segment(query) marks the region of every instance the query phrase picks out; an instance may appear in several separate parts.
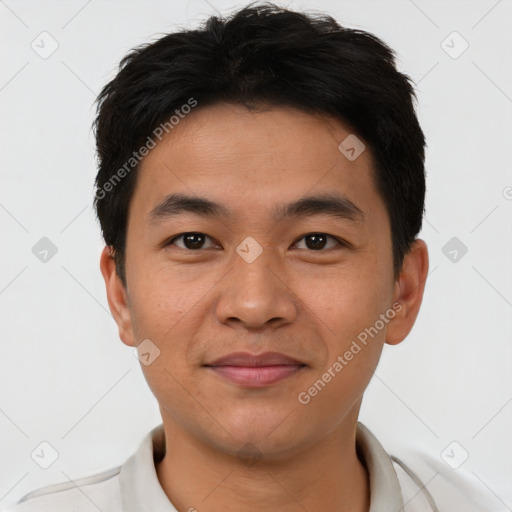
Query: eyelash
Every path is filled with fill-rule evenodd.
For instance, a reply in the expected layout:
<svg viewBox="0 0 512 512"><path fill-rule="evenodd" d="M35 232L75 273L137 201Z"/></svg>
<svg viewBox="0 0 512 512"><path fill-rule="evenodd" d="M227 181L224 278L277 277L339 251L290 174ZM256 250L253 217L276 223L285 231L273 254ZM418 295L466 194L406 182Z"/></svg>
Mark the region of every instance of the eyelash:
<svg viewBox="0 0 512 512"><path fill-rule="evenodd" d="M326 236L331 239L337 242L338 246L343 247L350 247L350 244L339 238L329 234L321 232L310 232L297 239L294 243L295 246L299 241L304 240L307 236L316 235L321 235ZM173 245L176 240L182 238L187 235L201 235L212 240L214 240L209 236L200 232L186 232L175 236L168 240L164 245L165 246ZM327 249L323 248L319 250L305 249L309 252L325 252L332 249L335 249L335 247L331 247ZM191 249L179 247L177 248L179 249L191 252L199 252L204 248L196 249Z"/></svg>

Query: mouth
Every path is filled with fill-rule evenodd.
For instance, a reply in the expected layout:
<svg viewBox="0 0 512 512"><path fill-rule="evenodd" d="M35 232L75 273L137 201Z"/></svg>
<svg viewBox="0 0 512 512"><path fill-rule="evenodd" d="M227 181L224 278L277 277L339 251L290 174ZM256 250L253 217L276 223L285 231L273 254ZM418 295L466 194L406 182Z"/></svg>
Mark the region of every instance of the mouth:
<svg viewBox="0 0 512 512"><path fill-rule="evenodd" d="M256 388L267 386L291 377L307 367L307 365L295 359L280 353L271 352L255 355L248 353L236 352L220 358L204 366L222 378L226 379L239 385Z"/></svg>

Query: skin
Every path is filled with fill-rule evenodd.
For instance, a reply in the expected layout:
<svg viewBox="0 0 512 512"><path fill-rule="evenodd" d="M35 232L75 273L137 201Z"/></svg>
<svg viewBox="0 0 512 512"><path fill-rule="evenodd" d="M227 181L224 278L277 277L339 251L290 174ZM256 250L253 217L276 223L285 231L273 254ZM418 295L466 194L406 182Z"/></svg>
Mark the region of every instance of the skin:
<svg viewBox="0 0 512 512"><path fill-rule="evenodd" d="M135 346L149 338L161 353L149 366L141 365L144 375L159 403L167 442L166 456L155 466L162 487L178 511L213 512L227 508L243 512L267 510L294 511L368 511L370 503L367 473L355 450L356 427L362 396L377 365L384 343L399 344L412 329L420 307L428 268L428 254L425 242L417 239L406 256L400 275L394 277L390 223L384 203L376 189L369 148L350 162L337 147L351 132L349 127L332 118L287 107L270 107L253 112L240 105L219 104L194 110L142 160L129 211L126 250L126 288L117 276L110 247L105 247L100 262L110 308L118 326L120 338L126 345ZM249 388L227 381L202 365L234 351L257 353L277 350L308 365L288 378L262 388ZM309 195L334 192L345 195L363 211L364 219L357 222L324 214L274 221L271 208ZM207 218L184 212L151 226L149 212L168 194L177 192L205 197L223 204L232 214L227 218ZM352 341L397 302L402 308L306 406L297 400L299 393L308 390L351 345ZM250 264L235 251L247 236L254 238L264 251ZM326 247L317 250L307 247L305 235L321 232L348 242L344 246L329 237ZM188 232L207 234L203 248L189 249L178 235ZM251 465L236 454L248 442L261 457Z"/></svg>

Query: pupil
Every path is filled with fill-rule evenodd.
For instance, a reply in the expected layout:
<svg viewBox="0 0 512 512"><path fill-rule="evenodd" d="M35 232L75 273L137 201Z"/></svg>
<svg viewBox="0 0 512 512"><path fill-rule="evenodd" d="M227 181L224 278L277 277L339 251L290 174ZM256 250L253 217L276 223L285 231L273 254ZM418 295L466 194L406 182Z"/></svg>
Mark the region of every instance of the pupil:
<svg viewBox="0 0 512 512"><path fill-rule="evenodd" d="M326 243L326 238L324 235L318 234L314 234L312 235L308 235L306 239L306 245L311 249L320 249L324 247Z"/></svg>
<svg viewBox="0 0 512 512"><path fill-rule="evenodd" d="M191 233L193 234L188 234L184 236L184 242L187 248L192 249L201 247L204 241L204 237L202 235Z"/></svg>

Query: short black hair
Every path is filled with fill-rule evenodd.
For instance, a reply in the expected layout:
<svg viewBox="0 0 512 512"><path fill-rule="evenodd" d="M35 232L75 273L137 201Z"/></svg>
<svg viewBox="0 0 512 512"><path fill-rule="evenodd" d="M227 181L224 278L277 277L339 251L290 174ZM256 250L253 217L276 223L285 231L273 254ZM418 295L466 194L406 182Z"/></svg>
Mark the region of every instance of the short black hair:
<svg viewBox="0 0 512 512"><path fill-rule="evenodd" d="M96 138L98 163L94 204L105 242L113 251L117 273L126 286L125 249L128 212L143 148L153 142L160 125L170 132L173 117L193 105L197 108L223 102L241 104L252 110L260 105L293 106L306 112L332 115L348 126L369 147L372 158L377 189L384 201L389 215L392 237L394 273L398 276L405 255L421 229L425 197L425 138L417 118L414 106L415 94L412 80L396 69L395 52L379 38L365 31L341 27L330 15L300 13L268 3L252 3L227 17L210 16L198 29L177 31L131 50L121 61L118 74L102 90L97 99L97 113L93 127Z"/></svg>

